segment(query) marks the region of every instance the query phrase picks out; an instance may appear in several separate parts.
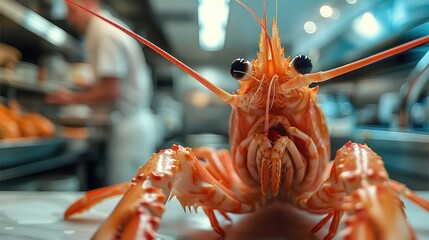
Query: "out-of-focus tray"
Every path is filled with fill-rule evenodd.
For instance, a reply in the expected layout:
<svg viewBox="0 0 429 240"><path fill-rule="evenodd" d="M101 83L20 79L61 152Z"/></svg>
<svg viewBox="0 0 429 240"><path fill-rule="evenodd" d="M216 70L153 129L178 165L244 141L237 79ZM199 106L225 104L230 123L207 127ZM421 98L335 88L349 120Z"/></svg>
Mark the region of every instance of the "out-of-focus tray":
<svg viewBox="0 0 429 240"><path fill-rule="evenodd" d="M24 164L35 161L41 160L45 158L54 156L62 151L66 145L67 141L63 138L59 137L52 137L50 138L28 138L9 140L0 140L0 168L3 169L15 166Z"/></svg>

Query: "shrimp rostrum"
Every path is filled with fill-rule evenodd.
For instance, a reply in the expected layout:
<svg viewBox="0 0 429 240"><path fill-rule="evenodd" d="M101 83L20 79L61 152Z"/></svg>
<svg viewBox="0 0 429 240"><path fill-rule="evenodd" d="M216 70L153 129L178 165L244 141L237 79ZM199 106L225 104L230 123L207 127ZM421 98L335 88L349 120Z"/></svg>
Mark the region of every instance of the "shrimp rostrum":
<svg viewBox="0 0 429 240"><path fill-rule="evenodd" d="M319 83L428 42L429 35L366 58L331 70L312 73L312 64L308 57L300 55L292 59L285 57L275 20L269 35L266 17L260 18L244 4L237 1L249 10L261 27L257 58L249 62L240 58L233 61L230 72L239 81L240 87L236 94L230 94L217 87L184 64L147 40L103 17L98 16L152 49L196 79L232 108L229 131L230 150L218 150L206 147L190 148L176 145L155 154L139 169L131 182L89 191L65 211L65 218L69 218L114 195L124 195L109 217L104 221L94 235L92 239L153 239L162 217L167 200L175 197L183 207L201 208L209 219L214 230L221 235L225 234L217 218L219 214L229 220L228 213L250 213L275 200L315 214L326 215L313 229L313 234L329 223L330 227L325 239L331 239L336 235L342 215L346 215L343 237L349 239L414 239L415 234L407 222L400 196L407 198L429 212L429 202L410 190L404 185L389 178L381 158L365 144L348 142L338 150L335 159L330 162L330 142L326 120L317 100L317 87L309 88L310 83Z"/></svg>

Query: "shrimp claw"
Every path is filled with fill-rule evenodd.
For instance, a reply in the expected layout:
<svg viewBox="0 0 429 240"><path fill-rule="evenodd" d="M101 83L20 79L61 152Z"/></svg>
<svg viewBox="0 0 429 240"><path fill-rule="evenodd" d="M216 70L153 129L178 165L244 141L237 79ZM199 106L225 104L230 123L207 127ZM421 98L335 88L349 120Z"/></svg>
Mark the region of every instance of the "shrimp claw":
<svg viewBox="0 0 429 240"><path fill-rule="evenodd" d="M332 165L330 174L321 187L309 196L298 196L300 207L312 212L321 214L325 211L328 215L313 228L312 233L316 232L332 218L329 232L324 239L332 239L336 234L342 214L347 213L345 221L346 228L341 233L343 239L415 239L415 235L407 221L403 208L403 204L398 196L403 195L424 209L429 210L429 201L422 198L401 184L389 179L381 158L366 145L348 142L338 150L337 155Z"/></svg>

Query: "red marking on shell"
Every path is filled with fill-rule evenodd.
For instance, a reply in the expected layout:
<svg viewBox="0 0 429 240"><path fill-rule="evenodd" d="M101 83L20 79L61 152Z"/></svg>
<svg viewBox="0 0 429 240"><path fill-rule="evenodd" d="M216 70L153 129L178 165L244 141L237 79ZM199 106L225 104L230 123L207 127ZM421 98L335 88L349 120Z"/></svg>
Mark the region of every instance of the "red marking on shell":
<svg viewBox="0 0 429 240"><path fill-rule="evenodd" d="M195 185L197 185L199 179L198 178L198 173L197 169L194 168L196 167L192 167L192 174L191 172L192 176L192 183Z"/></svg>
<svg viewBox="0 0 429 240"><path fill-rule="evenodd" d="M153 205L152 207L157 210L161 212L165 211L164 210L164 206L161 204L155 204L157 205Z"/></svg>
<svg viewBox="0 0 429 240"><path fill-rule="evenodd" d="M349 148L352 144L351 140L350 142L349 140L344 146L344 147Z"/></svg>
<svg viewBox="0 0 429 240"><path fill-rule="evenodd" d="M156 181L158 181L162 180L162 176L158 175L154 173L152 175L152 179Z"/></svg>
<svg viewBox="0 0 429 240"><path fill-rule="evenodd" d="M160 221L159 217L153 217L149 219L149 223L155 226L158 226L160 222Z"/></svg>
<svg viewBox="0 0 429 240"><path fill-rule="evenodd" d="M351 174L346 177L347 181L353 181L357 179L357 174L353 173Z"/></svg>
<svg viewBox="0 0 429 240"><path fill-rule="evenodd" d="M174 151L178 151L179 150L179 146L175 144L170 148Z"/></svg>
<svg viewBox="0 0 429 240"><path fill-rule="evenodd" d="M145 228L144 235L144 239L155 239L156 233L153 228Z"/></svg>
<svg viewBox="0 0 429 240"><path fill-rule="evenodd" d="M187 160L189 161L192 160L192 156L188 153L187 153L184 155L186 159Z"/></svg>
<svg viewBox="0 0 429 240"><path fill-rule="evenodd" d="M139 205L142 206L147 207L149 203L148 202L146 199L143 199L139 201Z"/></svg>
<svg viewBox="0 0 429 240"><path fill-rule="evenodd" d="M155 187L149 186L151 187L148 187L144 190L148 193L155 193L157 189Z"/></svg>
<svg viewBox="0 0 429 240"><path fill-rule="evenodd" d="M172 188L172 184L169 180L168 185L168 189L171 189Z"/></svg>

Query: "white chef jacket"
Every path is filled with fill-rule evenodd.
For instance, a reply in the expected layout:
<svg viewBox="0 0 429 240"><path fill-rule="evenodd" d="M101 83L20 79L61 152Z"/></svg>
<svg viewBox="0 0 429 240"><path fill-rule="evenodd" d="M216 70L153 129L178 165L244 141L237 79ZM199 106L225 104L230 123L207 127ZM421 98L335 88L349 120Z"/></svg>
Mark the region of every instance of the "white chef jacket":
<svg viewBox="0 0 429 240"><path fill-rule="evenodd" d="M106 168L107 172L106 176L108 184L130 181L137 171L139 166L143 164L154 152L159 138L155 129L157 129L155 117L150 109L153 91L153 85L150 76L150 70L146 62L140 46L137 41L105 22L93 16L89 23L86 33L85 46L89 61L93 68L96 79L102 79L102 77L117 77L120 79L119 84L119 98L115 104L115 116L110 139L108 145L107 161ZM101 11L101 14L123 26L127 27L124 23L114 17L107 12Z"/></svg>

